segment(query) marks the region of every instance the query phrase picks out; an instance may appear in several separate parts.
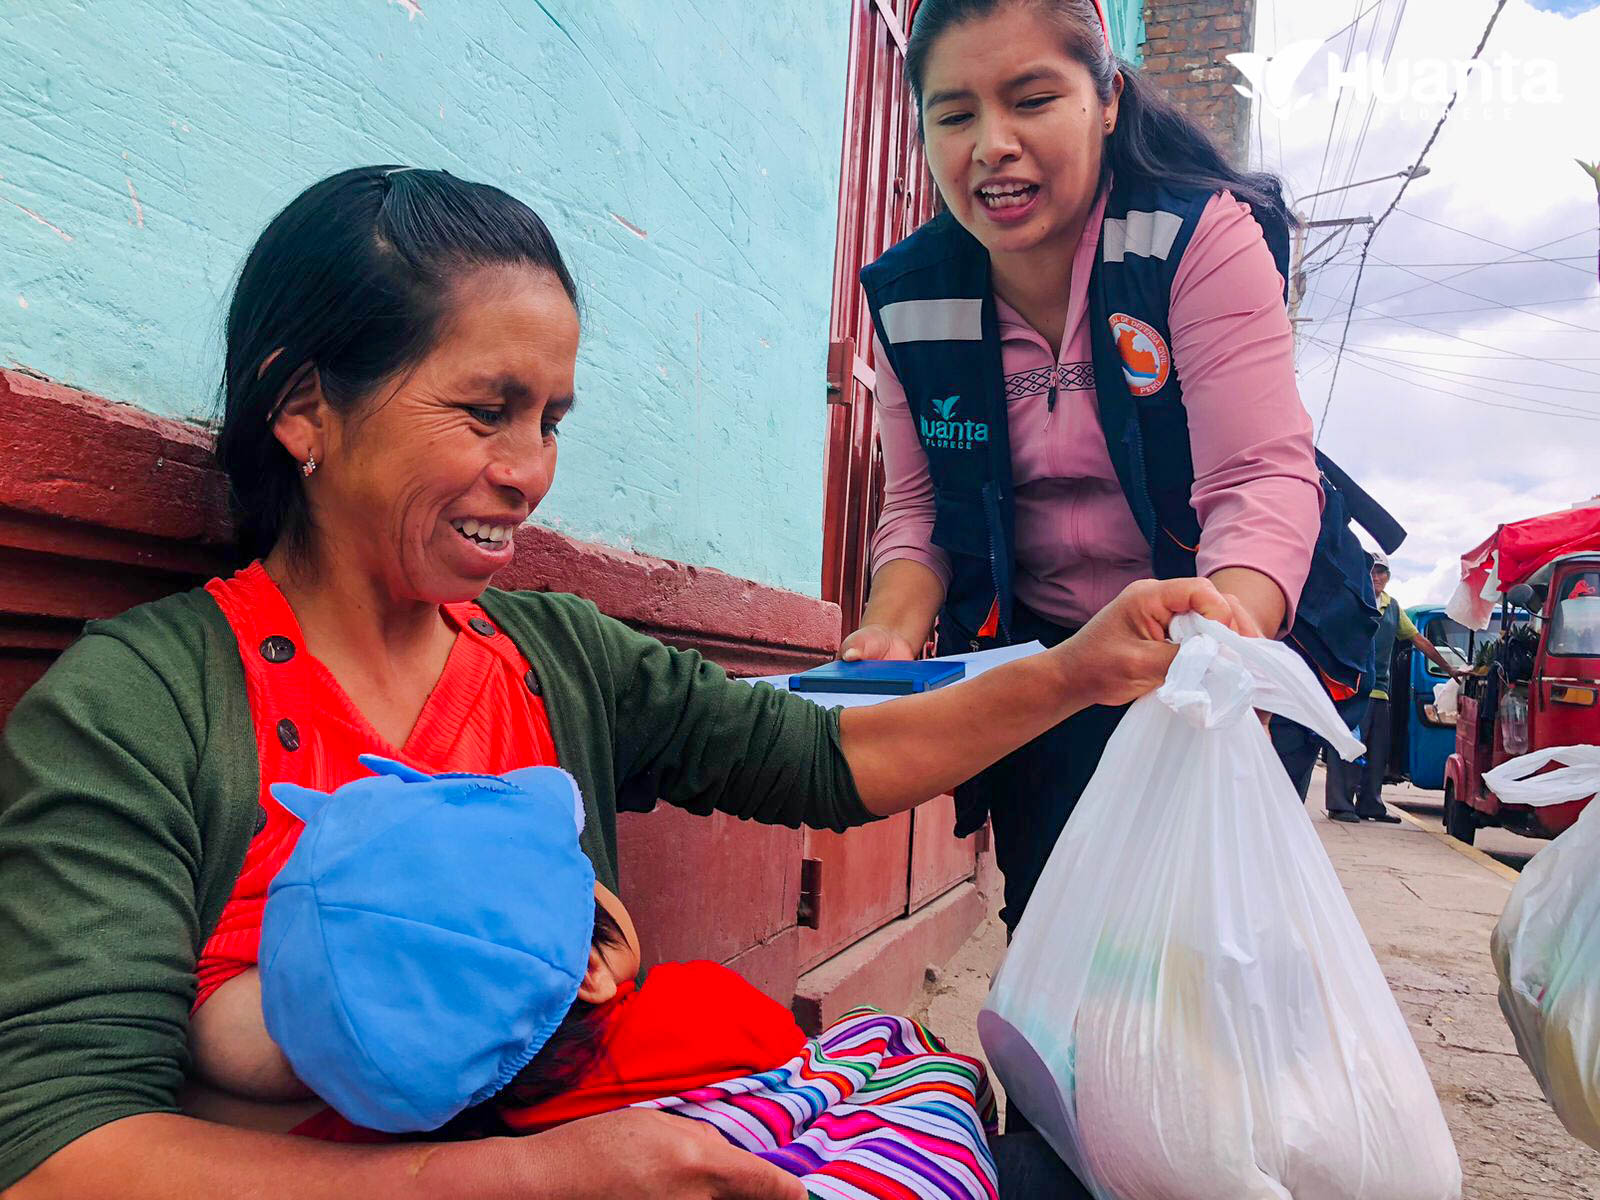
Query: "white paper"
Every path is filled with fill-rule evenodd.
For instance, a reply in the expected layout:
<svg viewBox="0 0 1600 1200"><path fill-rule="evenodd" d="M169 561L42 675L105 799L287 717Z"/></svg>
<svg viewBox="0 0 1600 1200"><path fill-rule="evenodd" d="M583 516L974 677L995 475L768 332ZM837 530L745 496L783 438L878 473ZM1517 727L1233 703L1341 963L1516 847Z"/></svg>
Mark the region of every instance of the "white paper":
<svg viewBox="0 0 1600 1200"><path fill-rule="evenodd" d="M966 682L996 667L1026 658L1043 651L1045 647L1039 641L1032 641L1024 644L977 652L946 656L934 661L966 663L966 674L961 682ZM847 693L796 692L798 696L825 708L870 706L901 697L878 694ZM766 682L779 690L789 691L789 679L800 671L778 675L744 679L748 683Z"/></svg>

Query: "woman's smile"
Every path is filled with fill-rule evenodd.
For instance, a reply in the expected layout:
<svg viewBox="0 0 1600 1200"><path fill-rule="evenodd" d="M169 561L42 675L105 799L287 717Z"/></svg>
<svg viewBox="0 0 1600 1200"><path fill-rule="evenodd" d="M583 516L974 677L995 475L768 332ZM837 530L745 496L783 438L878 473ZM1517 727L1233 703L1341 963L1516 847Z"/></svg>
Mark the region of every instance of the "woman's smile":
<svg viewBox="0 0 1600 1200"><path fill-rule="evenodd" d="M352 418L329 417L323 434L327 464L310 480L320 548L341 569L364 571L398 601L453 604L477 595L514 558L514 534L551 488L558 456L557 427L571 410L579 326L575 308L553 273L524 268L480 267L456 281L450 296L452 317L428 354Z"/></svg>
<svg viewBox="0 0 1600 1200"><path fill-rule="evenodd" d="M511 560L514 546L514 534L522 520L508 516L478 518L454 518L446 522L451 530L450 541L456 554L462 556L462 574L473 575L485 570L496 570Z"/></svg>
<svg viewBox="0 0 1600 1200"><path fill-rule="evenodd" d="M1009 225L1025 220L1038 209L1043 190L1040 184L1022 179L1006 176L983 181L973 190L983 212L992 220Z"/></svg>

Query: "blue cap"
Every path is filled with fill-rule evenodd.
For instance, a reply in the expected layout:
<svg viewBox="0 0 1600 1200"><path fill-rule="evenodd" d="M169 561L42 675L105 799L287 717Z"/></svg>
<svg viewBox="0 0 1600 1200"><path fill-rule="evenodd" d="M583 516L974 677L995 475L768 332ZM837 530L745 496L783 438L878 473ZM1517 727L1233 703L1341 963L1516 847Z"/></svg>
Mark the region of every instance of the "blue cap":
<svg viewBox="0 0 1600 1200"><path fill-rule="evenodd" d="M356 1125L392 1133L431 1130L499 1091L532 1059L570 1010L585 972L593 934L595 871L579 846L583 804L572 776L553 767L526 768L502 776L424 775L398 764L364 755L362 763L380 772L327 794L279 783L272 796L307 823L296 848L270 887L263 922L259 961L265 1026L304 1083Z"/></svg>

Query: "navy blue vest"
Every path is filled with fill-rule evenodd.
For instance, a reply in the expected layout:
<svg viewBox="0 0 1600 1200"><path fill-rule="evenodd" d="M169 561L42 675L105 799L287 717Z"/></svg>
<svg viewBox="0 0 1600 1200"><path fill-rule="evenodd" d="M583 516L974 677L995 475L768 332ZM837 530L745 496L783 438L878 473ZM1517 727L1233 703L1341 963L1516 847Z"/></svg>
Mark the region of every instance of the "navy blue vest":
<svg viewBox="0 0 1600 1200"><path fill-rule="evenodd" d="M905 392L929 465L935 496L934 542L949 555L954 570L940 617L942 647L967 649L997 614L1001 640L1009 640L1013 607L1014 499L1001 347L987 251L946 212L891 248L860 273L879 341ZM1152 575L1160 579L1195 575L1200 524L1190 502L1194 474L1186 412L1170 351L1169 304L1173 277L1213 192L1116 183L1109 196L1088 294L1097 405L1111 460L1127 501L1151 548ZM1397 547L1405 531L1331 462L1318 453L1325 499L1322 527L1290 640L1336 691L1364 689L1373 674L1372 641L1378 620L1364 551L1347 524L1354 517L1388 552ZM1288 277L1289 234L1281 221L1256 213L1283 277Z"/></svg>

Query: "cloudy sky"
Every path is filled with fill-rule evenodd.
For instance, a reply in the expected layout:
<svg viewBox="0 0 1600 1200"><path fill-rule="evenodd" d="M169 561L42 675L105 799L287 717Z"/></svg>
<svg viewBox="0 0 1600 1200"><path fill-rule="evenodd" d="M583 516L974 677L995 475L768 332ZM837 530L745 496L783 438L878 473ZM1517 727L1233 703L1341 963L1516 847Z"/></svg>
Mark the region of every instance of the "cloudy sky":
<svg viewBox="0 0 1600 1200"><path fill-rule="evenodd" d="M1335 384L1333 362L1351 300L1364 228L1338 235L1312 257L1299 354L1300 389L1327 451L1401 518L1411 536L1394 561L1394 593L1408 604L1447 599L1458 577L1459 557L1502 522L1563 508L1600 493L1600 299L1596 187L1573 160L1600 161L1600 0L1508 0L1478 70L1425 160L1432 173L1415 180L1374 237ZM1417 160L1495 6L1495 0L1259 0L1256 50L1279 58L1262 80L1270 104L1257 101L1251 161L1282 174L1293 197L1400 171ZM1298 202L1315 221L1380 215L1394 199L1401 180L1392 179ZM1329 70L1388 51L1381 87L1340 85ZM1336 230L1312 230L1308 250ZM1283 68L1305 60L1299 76Z"/></svg>

